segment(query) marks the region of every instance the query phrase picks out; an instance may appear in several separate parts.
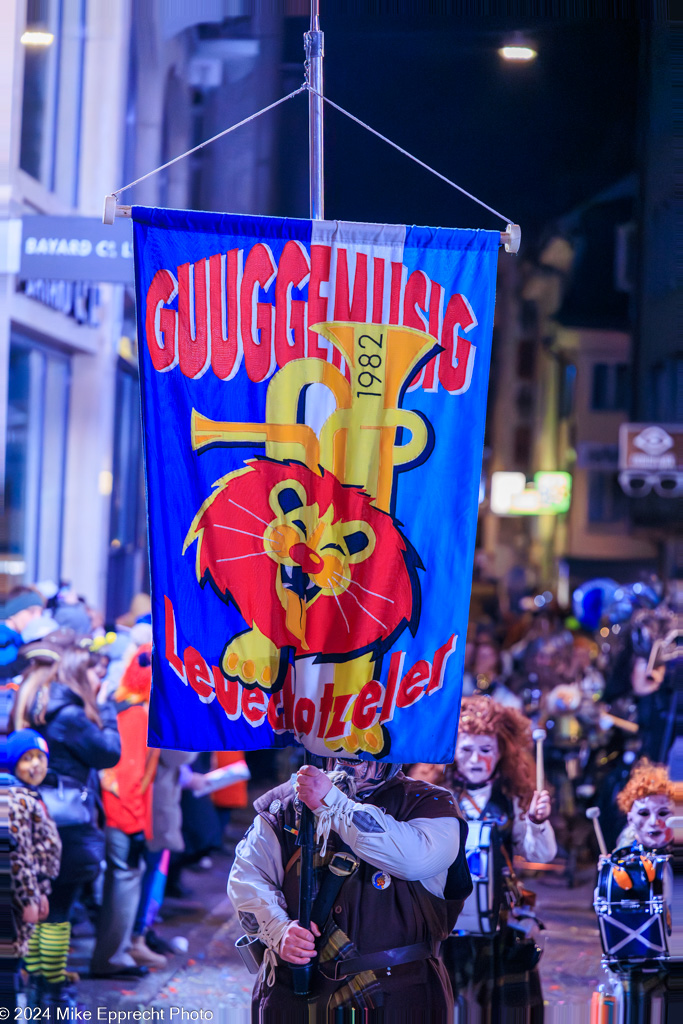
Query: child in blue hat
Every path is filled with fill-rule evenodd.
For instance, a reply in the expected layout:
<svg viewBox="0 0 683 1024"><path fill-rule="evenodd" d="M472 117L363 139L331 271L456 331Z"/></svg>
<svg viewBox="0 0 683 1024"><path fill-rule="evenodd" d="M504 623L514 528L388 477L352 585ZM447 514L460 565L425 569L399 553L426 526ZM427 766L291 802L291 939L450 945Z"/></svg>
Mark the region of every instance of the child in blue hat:
<svg viewBox="0 0 683 1024"><path fill-rule="evenodd" d="M9 788L10 876L15 929L15 937L9 958L15 960L15 974L22 958L26 958L26 965L35 988L39 988L42 975L40 949L48 935L40 935L48 925L42 923L49 912L48 896L51 890L50 879L58 876L61 856L61 842L57 828L40 796L39 788L47 772L49 751L45 739L34 729L22 729L10 735L5 746L5 763L13 783Z"/></svg>
<svg viewBox="0 0 683 1024"><path fill-rule="evenodd" d="M9 771L21 782L35 790L44 781L47 771L49 751L47 743L39 733L32 729L22 729L11 734L7 740L5 752L5 760Z"/></svg>

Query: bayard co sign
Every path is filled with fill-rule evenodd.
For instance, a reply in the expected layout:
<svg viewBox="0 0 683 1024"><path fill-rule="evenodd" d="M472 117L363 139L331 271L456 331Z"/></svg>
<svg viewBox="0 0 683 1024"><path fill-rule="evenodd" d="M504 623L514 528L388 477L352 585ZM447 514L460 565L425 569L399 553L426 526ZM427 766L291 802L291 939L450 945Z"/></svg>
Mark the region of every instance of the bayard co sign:
<svg viewBox="0 0 683 1024"><path fill-rule="evenodd" d="M89 282L106 282L132 284L134 276L132 235L130 221L119 220L112 226L103 225L100 219L90 218L45 216L38 215L23 218L19 275L22 280L51 280Z"/></svg>

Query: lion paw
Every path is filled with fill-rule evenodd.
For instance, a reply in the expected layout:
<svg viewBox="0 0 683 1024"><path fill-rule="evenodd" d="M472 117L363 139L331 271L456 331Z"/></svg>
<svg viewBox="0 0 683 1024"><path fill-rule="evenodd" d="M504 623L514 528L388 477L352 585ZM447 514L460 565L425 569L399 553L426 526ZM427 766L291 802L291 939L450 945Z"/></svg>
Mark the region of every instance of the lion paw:
<svg viewBox="0 0 683 1024"><path fill-rule="evenodd" d="M256 630L252 629L233 637L226 645L221 658L221 670L227 678L234 679L247 688L257 687L267 692L274 692L282 686L289 662L287 650L279 650L271 641Z"/></svg>
<svg viewBox="0 0 683 1024"><path fill-rule="evenodd" d="M343 751L350 755L355 755L361 752L369 753L375 757L387 756L387 733L383 726L377 724L368 729L360 730L352 725L349 734L340 739L326 741L326 745L336 752Z"/></svg>

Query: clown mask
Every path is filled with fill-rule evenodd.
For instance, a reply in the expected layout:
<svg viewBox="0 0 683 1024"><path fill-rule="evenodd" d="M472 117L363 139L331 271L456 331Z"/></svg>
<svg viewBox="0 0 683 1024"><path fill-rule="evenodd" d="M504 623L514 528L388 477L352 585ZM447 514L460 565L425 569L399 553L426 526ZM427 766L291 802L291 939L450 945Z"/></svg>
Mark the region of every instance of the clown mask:
<svg viewBox="0 0 683 1024"><path fill-rule="evenodd" d="M461 732L458 736L456 749L455 764L461 776L468 782L482 784L488 782L494 773L500 757L499 744L495 735L476 735Z"/></svg>
<svg viewBox="0 0 683 1024"><path fill-rule="evenodd" d="M628 821L634 831L637 842L647 849L657 849L665 846L673 839L672 830L666 826L666 821L673 813L673 804L670 798L665 794L651 794L635 800L628 814Z"/></svg>

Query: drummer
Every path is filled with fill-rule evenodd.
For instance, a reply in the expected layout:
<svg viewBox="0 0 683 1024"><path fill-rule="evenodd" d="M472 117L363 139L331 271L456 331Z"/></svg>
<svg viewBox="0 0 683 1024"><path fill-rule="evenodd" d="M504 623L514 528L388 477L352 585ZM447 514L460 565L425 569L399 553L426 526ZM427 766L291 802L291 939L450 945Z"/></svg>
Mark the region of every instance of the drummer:
<svg viewBox="0 0 683 1024"><path fill-rule="evenodd" d="M626 785L617 798L617 804L620 810L627 815L627 823L617 841L617 849L622 850L629 847L636 851L640 846L647 850L667 851L673 840L673 833L666 823L668 818L674 814L674 788L665 765L652 764L647 758L643 758L633 768Z"/></svg>
<svg viewBox="0 0 683 1024"><path fill-rule="evenodd" d="M516 709L504 706L487 696L463 697L454 764L446 770L446 784L454 793L464 814L470 820L493 819L497 827L493 832L512 873L512 857L517 853L532 861L548 863L554 859L558 848L550 821L551 802L548 790L535 790L535 765L529 750L532 738L529 721ZM539 975L536 967L538 951L533 942L520 941L501 913L502 925L493 936L455 934L443 945L442 952L457 996L468 1005L474 1019L481 1010L493 1014L492 1020L504 1019L508 1008L526 1009L538 1015L543 1013L543 1001ZM523 893L511 883L514 900ZM489 910L497 917L498 906Z"/></svg>
<svg viewBox="0 0 683 1024"><path fill-rule="evenodd" d="M447 773L449 786L459 801L462 811L470 821L489 816L498 819L498 829L509 858L518 853L529 861L548 863L556 857L557 846L553 829L550 823L551 799L547 790L535 791L535 766L529 750L531 743L531 727L529 721L516 709L503 706L487 696L463 697L454 764Z"/></svg>

